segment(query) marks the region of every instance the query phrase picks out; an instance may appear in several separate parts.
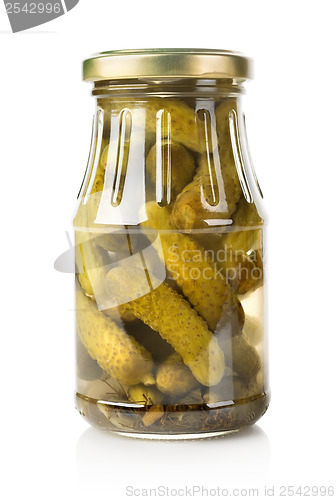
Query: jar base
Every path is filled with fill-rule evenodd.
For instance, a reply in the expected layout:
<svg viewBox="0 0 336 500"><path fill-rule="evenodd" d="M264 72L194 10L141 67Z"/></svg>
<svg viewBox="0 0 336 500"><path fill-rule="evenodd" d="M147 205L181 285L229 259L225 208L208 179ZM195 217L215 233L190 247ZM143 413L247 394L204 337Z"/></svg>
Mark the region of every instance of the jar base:
<svg viewBox="0 0 336 500"><path fill-rule="evenodd" d="M172 405L149 405L124 404L92 399L76 392L76 407L85 420L93 426L100 429L109 430L119 435L141 439L168 440L186 440L212 438L238 431L256 423L267 410L269 405L270 396L267 391L256 396L237 401L227 401L214 404Z"/></svg>
<svg viewBox="0 0 336 500"><path fill-rule="evenodd" d="M171 441L190 440L209 439L231 434L236 433L244 428L240 428L240 429L212 432L197 433L193 434L192 433L180 434L162 434L140 433L132 433L111 431L115 434L125 437L136 439L158 440L165 441Z"/></svg>

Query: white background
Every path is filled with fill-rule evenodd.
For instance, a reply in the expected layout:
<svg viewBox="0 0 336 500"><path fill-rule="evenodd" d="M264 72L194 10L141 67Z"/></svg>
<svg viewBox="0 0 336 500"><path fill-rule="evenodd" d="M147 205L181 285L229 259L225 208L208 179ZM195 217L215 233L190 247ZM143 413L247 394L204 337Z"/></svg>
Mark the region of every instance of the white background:
<svg viewBox="0 0 336 500"><path fill-rule="evenodd" d="M2 295L1 330L1 452L6 460L1 467L3 499L99 498L126 499L126 486L149 488L164 485L172 488L186 486L260 488L259 496L263 496L264 486L279 486L332 485L335 480L335 368L336 364L335 293L335 110L335 16L334 1L243 1L209 0L201 4L179 0L125 2L80 0L78 6L65 16L27 32L12 34L1 2L0 10L0 65L1 265L0 270ZM93 107L89 84L81 82L81 60L97 51L123 48L180 47L239 49L255 59L255 81L248 84L247 121L250 144L269 215L268 246L270 354L272 399L269 411L253 429L226 438L196 442L151 442L115 437L90 428L74 410L74 359L73 276L55 272L52 262L68 247L65 232L71 230L71 218L87 160Z"/></svg>

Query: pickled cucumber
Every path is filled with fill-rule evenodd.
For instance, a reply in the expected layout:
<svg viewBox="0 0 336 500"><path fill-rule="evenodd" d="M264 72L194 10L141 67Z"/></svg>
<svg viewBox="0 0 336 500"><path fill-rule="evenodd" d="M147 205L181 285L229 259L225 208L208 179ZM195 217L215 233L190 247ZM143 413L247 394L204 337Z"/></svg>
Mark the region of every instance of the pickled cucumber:
<svg viewBox="0 0 336 500"><path fill-rule="evenodd" d="M216 116L216 126L218 141L218 149L232 149L232 143L230 131L230 122L229 124L230 117L230 113L237 113L237 100L233 98L229 98L222 101L216 108L215 114Z"/></svg>
<svg viewBox="0 0 336 500"><path fill-rule="evenodd" d="M172 346L155 331L142 321L137 318L130 311L120 306L122 316L130 315L135 318L135 320L127 324L127 332L131 335L142 345L146 348L151 355L156 366L160 366L161 363L167 359L170 355L174 353Z"/></svg>
<svg viewBox="0 0 336 500"><path fill-rule="evenodd" d="M161 392L175 395L185 394L199 385L198 382L192 374L189 368L183 363L183 359L178 353L174 353L167 358L159 367L156 374L156 382L157 386Z"/></svg>
<svg viewBox="0 0 336 500"><path fill-rule="evenodd" d="M223 234L222 246L246 253L248 255L251 250L260 248L260 230L264 221L260 215L256 206L255 203L248 203L242 195L237 205L237 209L232 216L234 231L227 232Z"/></svg>
<svg viewBox="0 0 336 500"><path fill-rule="evenodd" d="M205 249L211 251L213 256L213 260L218 268L223 269L223 274L234 291L239 295L245 294L255 288L260 284L261 272L255 254L249 255L242 250L226 245L226 238L227 234L217 233L212 233L208 235L194 235L194 238L205 245Z"/></svg>
<svg viewBox="0 0 336 500"><path fill-rule="evenodd" d="M251 316L246 316L244 327L244 331L250 342L254 347L258 346L263 340L264 333L263 330L263 326L261 322L257 317Z"/></svg>
<svg viewBox="0 0 336 500"><path fill-rule="evenodd" d="M162 139L169 138L173 141L179 142L189 149L196 152L204 152L207 147L204 135L204 124L202 119L195 110L182 101L169 98L158 98L154 97L145 101L136 100L136 104L128 99L110 99L108 100L98 99L98 104L103 108L107 118L104 127L107 133L110 129L110 116L116 117L121 115L124 110L131 114L132 128L141 132L145 126L146 132L146 142L152 146L153 140L153 136L160 134ZM164 125L158 130L158 122L163 121Z"/></svg>
<svg viewBox="0 0 336 500"><path fill-rule="evenodd" d="M238 252L234 253L228 249L226 261L223 265L229 283L235 292L239 295L245 294L255 288L260 281L260 274L255 262L246 254L242 252Z"/></svg>
<svg viewBox="0 0 336 500"><path fill-rule="evenodd" d="M122 307L130 311L162 336L182 357L184 362L190 369L196 379L204 385L212 386L218 383L223 375L225 366L223 352L219 347L216 339L208 329L206 323L188 303L165 283L160 283L151 282L152 291L148 294L148 275L138 269L121 267L110 271L105 278L106 288L112 297L116 298L120 296L123 303ZM132 296L136 299L124 302L127 295Z"/></svg>
<svg viewBox="0 0 336 500"><path fill-rule="evenodd" d="M175 142L179 142L189 149L196 152L206 152L207 144L204 138L204 123L193 109L183 102L165 98L163 99L151 99L146 104L146 131L158 133L158 120L161 116L162 121L166 122L166 126L162 126L159 132L162 138L168 138Z"/></svg>
<svg viewBox="0 0 336 500"><path fill-rule="evenodd" d="M153 361L148 351L131 337L124 332L115 322L98 310L94 302L90 299L84 296L79 290L76 294L77 318L77 331L80 338L90 355L106 373L123 384L130 385L135 385L139 383L149 384L154 383L153 372Z"/></svg>
<svg viewBox="0 0 336 500"><path fill-rule="evenodd" d="M242 195L237 205L236 210L232 216L232 225L222 231L214 230L205 234L197 233L192 236L214 254L214 260L218 266L223 268L226 277L230 285L238 295L242 295L253 290L262 284L263 271L261 250L262 246L261 233L260 229L262 226L263 221L254 203L248 203Z"/></svg>
<svg viewBox="0 0 336 500"><path fill-rule="evenodd" d="M234 160L230 152L226 151L221 152L217 151L211 156L201 155L199 162L200 164L193 179L182 191L178 196L175 203L172 214L172 219L174 226L180 229L196 229L207 228L213 223L221 225L225 219L229 219L234 212L241 193L239 180Z"/></svg>
<svg viewBox="0 0 336 500"><path fill-rule="evenodd" d="M222 381L215 387L206 390L203 397L205 403L217 403L221 401L236 400L244 399L252 397L257 394L255 384L252 382L247 384L246 381L236 376L229 376L227 377L223 377Z"/></svg>
<svg viewBox="0 0 336 500"><path fill-rule="evenodd" d="M147 386L143 384L139 384L128 388L127 393L129 400L133 402L138 403L149 405L157 404L161 403L163 397L159 390L154 386Z"/></svg>
<svg viewBox="0 0 336 500"><path fill-rule="evenodd" d="M254 203L248 203L242 195L239 201L235 213L232 215L234 231L225 232L222 237L219 248L225 250L231 257L231 264L233 271L233 278L230 283L238 294L244 294L253 290L262 284L263 278L263 270L261 248L262 250L262 235L260 230L262 226L263 221Z"/></svg>
<svg viewBox="0 0 336 500"><path fill-rule="evenodd" d="M121 324L121 320L128 322L136 321L137 318L129 311L126 311L117 307L112 308L106 309L105 308L104 313L116 322Z"/></svg>
<svg viewBox="0 0 336 500"><path fill-rule="evenodd" d="M150 179L162 191L160 195L162 199L166 193L168 203L176 198L177 194L181 192L185 185L191 181L193 177L195 169L195 164L193 156L183 145L173 141L163 140L158 152L158 144L154 145L149 152L146 161L146 168ZM158 177L158 168L159 172L160 177Z"/></svg>
<svg viewBox="0 0 336 500"><path fill-rule="evenodd" d="M225 354L226 365L231 368L236 374L247 382L249 382L257 373L261 367L261 361L257 351L250 343L247 336L243 334L232 337L232 339L225 339L223 340L219 339L219 342Z"/></svg>
<svg viewBox="0 0 336 500"><path fill-rule="evenodd" d="M209 227L213 219L218 220L218 224L223 224L223 219L229 219L234 212L241 193L241 188L236 164L233 152L229 123L229 116L231 111L236 109L235 99L226 99L216 108L216 131L217 147L210 148L207 153L199 156L199 165L194 178L183 190L177 198L173 211L172 218L175 227L182 229L196 229Z"/></svg>
<svg viewBox="0 0 336 500"><path fill-rule="evenodd" d="M221 267L216 267L210 255L194 240L188 235L173 231L170 224L170 207L160 207L154 202L150 202L146 204L147 221L142 225L151 227L157 230L161 230L159 239L154 244L159 254L163 259L167 269L195 309L206 322L211 330L215 330L218 323L221 318L235 314L242 319L243 315L240 303L221 271Z"/></svg>

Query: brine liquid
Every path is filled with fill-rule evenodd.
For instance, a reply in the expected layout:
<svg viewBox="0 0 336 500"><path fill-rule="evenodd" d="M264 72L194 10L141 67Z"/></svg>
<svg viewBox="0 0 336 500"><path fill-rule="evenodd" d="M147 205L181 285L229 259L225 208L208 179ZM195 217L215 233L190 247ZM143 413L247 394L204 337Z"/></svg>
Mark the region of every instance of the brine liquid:
<svg viewBox="0 0 336 500"><path fill-rule="evenodd" d="M128 232L118 239L85 238L84 252L91 252L102 265L83 267L76 277L77 298L81 300L77 313L78 317L85 315L77 339L77 382L76 405L80 412L92 425L128 434L169 436L204 435L237 430L257 421L267 409L268 403L267 351L264 328L264 292L261 239L260 231L254 231L254 247L246 260L241 251L235 255L232 246L203 250L207 235L210 241L214 234L188 234L173 232L159 232L147 230ZM111 342L120 342L120 364L125 360L124 342L131 340L142 347L150 357L152 380L147 383L139 381L132 385L128 379L133 367L127 366L126 380L112 371L118 363L108 362L110 345L106 335L111 335ZM196 365L184 363L185 339L193 346L192 336L209 335L216 340L216 346L224 355L224 365L217 368L224 371L216 384L209 373L209 386ZM176 323L177 339L169 337L176 321L171 313L170 300L176 305L183 304L184 321ZM221 296L212 291L220 281L219 291L229 292L230 301L221 305ZM247 241L251 231L239 232L230 236L230 240ZM208 370L216 370L214 354L209 350ZM112 251L106 250L107 240L119 246ZM148 309L143 305L151 294L154 300ZM218 300L220 314L216 317L217 309L209 300ZM160 289L165 291L166 302L160 302ZM190 329L190 320L199 326L199 331ZM85 272L89 280L93 293L88 293ZM190 246L190 239L196 244ZM220 240L220 232L215 235Z"/></svg>

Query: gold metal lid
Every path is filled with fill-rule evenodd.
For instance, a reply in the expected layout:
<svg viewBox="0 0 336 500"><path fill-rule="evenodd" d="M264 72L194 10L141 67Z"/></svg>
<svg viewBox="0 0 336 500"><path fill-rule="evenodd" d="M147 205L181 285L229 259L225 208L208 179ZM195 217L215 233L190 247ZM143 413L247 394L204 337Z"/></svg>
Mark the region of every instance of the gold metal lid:
<svg viewBox="0 0 336 500"><path fill-rule="evenodd" d="M83 80L88 81L100 81L118 79L189 78L208 79L227 79L244 80L253 78L253 63L251 59L238 52L208 49L141 49L137 50L120 50L98 53L83 62Z"/></svg>

